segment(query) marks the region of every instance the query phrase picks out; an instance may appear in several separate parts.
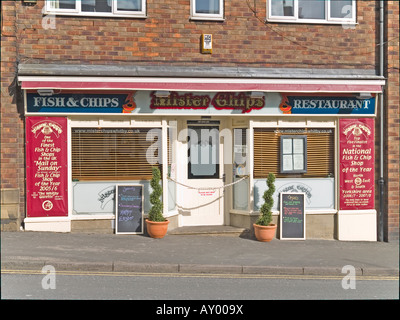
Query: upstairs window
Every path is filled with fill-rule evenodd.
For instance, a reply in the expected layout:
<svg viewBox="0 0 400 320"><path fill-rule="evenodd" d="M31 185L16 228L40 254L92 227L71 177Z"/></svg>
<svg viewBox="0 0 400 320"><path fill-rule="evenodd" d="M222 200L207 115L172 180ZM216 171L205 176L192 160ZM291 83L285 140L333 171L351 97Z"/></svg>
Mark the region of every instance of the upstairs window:
<svg viewBox="0 0 400 320"><path fill-rule="evenodd" d="M224 11L223 0L191 0L191 19L208 20L224 20Z"/></svg>
<svg viewBox="0 0 400 320"><path fill-rule="evenodd" d="M146 13L146 0L46 0L46 14L71 15L98 16L117 16L124 17L128 16L145 17Z"/></svg>
<svg viewBox="0 0 400 320"><path fill-rule="evenodd" d="M269 0L267 3L268 21L304 23L324 23L347 24L356 24L356 0Z"/></svg>

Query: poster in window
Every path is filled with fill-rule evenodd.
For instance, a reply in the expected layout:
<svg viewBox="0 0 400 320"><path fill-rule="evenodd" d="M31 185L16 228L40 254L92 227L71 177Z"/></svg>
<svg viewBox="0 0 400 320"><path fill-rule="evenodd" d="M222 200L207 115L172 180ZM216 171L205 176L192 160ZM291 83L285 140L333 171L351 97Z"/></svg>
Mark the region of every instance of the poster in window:
<svg viewBox="0 0 400 320"><path fill-rule="evenodd" d="M282 162L283 167L283 171L292 171L293 169L293 159L292 155L283 155L283 164Z"/></svg>
<svg viewBox="0 0 400 320"><path fill-rule="evenodd" d="M375 196L374 191L375 182L374 177L374 142L374 119L370 118L359 118L355 119L340 119L340 176L340 210L351 210L374 209L374 200Z"/></svg>
<svg viewBox="0 0 400 320"><path fill-rule="evenodd" d="M304 152L304 146L303 141L305 140L301 139L293 139L293 153L299 153L303 154Z"/></svg>
<svg viewBox="0 0 400 320"><path fill-rule="evenodd" d="M68 195L67 172L67 119L58 117L26 117L26 182L27 204L27 217L43 217L68 216Z"/></svg>
<svg viewBox="0 0 400 320"><path fill-rule="evenodd" d="M303 170L304 168L304 158L303 154L294 154L293 157L293 170L297 171L298 170Z"/></svg>
<svg viewBox="0 0 400 320"><path fill-rule="evenodd" d="M283 139L282 144L282 150L283 154L291 154L292 152L292 139L290 138L288 139Z"/></svg>

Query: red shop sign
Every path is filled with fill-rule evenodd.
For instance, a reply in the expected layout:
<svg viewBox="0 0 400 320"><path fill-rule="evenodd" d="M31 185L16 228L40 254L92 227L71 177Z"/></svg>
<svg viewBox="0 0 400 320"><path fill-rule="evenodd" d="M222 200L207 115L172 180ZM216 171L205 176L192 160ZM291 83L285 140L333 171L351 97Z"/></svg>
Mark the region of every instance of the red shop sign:
<svg viewBox="0 0 400 320"><path fill-rule="evenodd" d="M39 117L28 117L26 120L26 178L27 200L27 217L68 216L68 197L67 174L67 118Z"/></svg>
<svg viewBox="0 0 400 320"><path fill-rule="evenodd" d="M340 134L340 210L351 210L374 209L375 188L374 173L374 119L367 118L357 119L340 119L340 126L339 124Z"/></svg>

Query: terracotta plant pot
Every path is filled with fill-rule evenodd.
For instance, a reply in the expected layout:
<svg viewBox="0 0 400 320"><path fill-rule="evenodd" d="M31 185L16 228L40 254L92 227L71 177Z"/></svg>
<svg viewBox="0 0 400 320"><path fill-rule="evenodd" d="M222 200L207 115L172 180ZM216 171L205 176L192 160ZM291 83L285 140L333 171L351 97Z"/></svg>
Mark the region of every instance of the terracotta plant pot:
<svg viewBox="0 0 400 320"><path fill-rule="evenodd" d="M151 238L162 238L166 235L168 228L169 220L168 220L161 222L150 221L147 219L146 221L147 231Z"/></svg>
<svg viewBox="0 0 400 320"><path fill-rule="evenodd" d="M257 225L258 224L253 224L255 235L258 241L267 242L271 241L275 236L276 232L277 225L275 224L271 224L267 226Z"/></svg>

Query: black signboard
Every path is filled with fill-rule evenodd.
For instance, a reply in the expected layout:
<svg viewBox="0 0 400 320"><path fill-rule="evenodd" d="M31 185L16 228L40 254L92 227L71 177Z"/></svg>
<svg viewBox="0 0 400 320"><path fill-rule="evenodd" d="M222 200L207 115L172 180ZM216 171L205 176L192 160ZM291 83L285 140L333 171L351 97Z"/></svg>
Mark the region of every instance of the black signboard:
<svg viewBox="0 0 400 320"><path fill-rule="evenodd" d="M116 185L116 194L115 198L116 208L116 223L115 232L118 234L124 233L127 234L143 234L143 185Z"/></svg>
<svg viewBox="0 0 400 320"><path fill-rule="evenodd" d="M280 193L280 239L303 240L305 239L305 193Z"/></svg>

